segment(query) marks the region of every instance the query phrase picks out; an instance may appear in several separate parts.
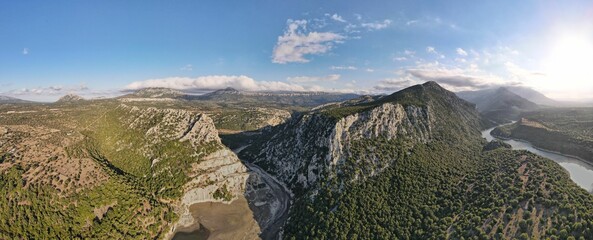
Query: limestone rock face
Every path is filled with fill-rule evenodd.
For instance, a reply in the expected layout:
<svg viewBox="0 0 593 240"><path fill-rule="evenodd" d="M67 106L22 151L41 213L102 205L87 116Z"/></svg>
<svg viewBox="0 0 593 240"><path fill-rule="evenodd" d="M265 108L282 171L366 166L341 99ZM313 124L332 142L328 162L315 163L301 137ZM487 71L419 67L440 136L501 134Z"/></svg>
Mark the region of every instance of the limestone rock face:
<svg viewBox="0 0 593 240"><path fill-rule="evenodd" d="M213 142L220 143L220 139L217 131L211 118L202 113L195 113L187 110L171 109L165 109L149 108L141 109L137 107L131 107L122 103L119 108L129 113L121 119L129 128L137 129L145 131L146 137L155 141L172 140L189 141L195 147L206 143Z"/></svg>
<svg viewBox="0 0 593 240"><path fill-rule="evenodd" d="M200 163L196 164L191 168L194 173L191 181L185 185L185 192L176 211L181 215L176 227L187 227L193 225L195 221L188 208L193 204L203 202L231 202L224 199L217 199L212 194L219 189L224 189L230 192L233 197L231 201L244 194L248 179L252 173L242 164L233 152L227 149L222 149L211 154L204 158Z"/></svg>
<svg viewBox="0 0 593 240"><path fill-rule="evenodd" d="M142 108L120 104L117 109L124 112L119 116L119 121L129 128L142 133L147 143L141 151L147 158L152 159L152 168L166 171L167 167L160 165L166 156L162 157L155 153L150 146L169 141L189 142L196 152L187 157L193 160L187 172L189 181L183 185L183 194L181 198L172 202L175 211L180 217L177 222L173 223L165 238L170 238L176 229L189 227L195 224L196 220L190 211L190 206L197 203L208 202L215 202L230 203L242 196L246 197L249 203L257 200L259 209L253 216L263 222L269 222L281 209L274 208L279 202L271 194L273 190L266 184L262 180L258 174L248 169L239 159L236 154L222 144L213 120L205 114L185 110L173 109ZM224 197L217 196L215 192L224 193ZM125 143L121 143L121 148L128 147Z"/></svg>
<svg viewBox="0 0 593 240"><path fill-rule="evenodd" d="M352 114L336 120L315 112L294 118L275 131L263 145L251 148L242 155L245 159L249 159L258 164L268 166L268 170L292 189L307 189L320 179L337 175L341 167L350 154L351 143L363 139L385 139L390 140L404 137L407 141L418 143L427 143L431 138L433 124L428 107L405 106L388 102L366 111ZM382 169L377 169L377 174Z"/></svg>

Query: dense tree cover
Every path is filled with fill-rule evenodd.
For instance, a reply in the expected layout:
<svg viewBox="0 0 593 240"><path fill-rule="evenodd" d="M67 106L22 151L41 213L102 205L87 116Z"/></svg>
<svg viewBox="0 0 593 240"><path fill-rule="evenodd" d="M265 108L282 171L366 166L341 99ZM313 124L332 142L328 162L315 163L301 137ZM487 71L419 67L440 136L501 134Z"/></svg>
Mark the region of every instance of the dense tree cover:
<svg viewBox="0 0 593 240"><path fill-rule="evenodd" d="M55 190L50 187L38 184L31 184L25 187L26 183L21 176L25 169L17 165L9 169L0 177L0 238L5 239L102 239L106 238L117 239L148 239L159 235L162 230L163 221L172 221L176 219L169 208L161 204L149 204L149 199L135 193L128 184L123 184L116 179L111 179L106 183L99 186L66 196L59 196Z"/></svg>
<svg viewBox="0 0 593 240"><path fill-rule="evenodd" d="M204 156L219 149L220 145L214 142L207 143L197 148L193 147L189 142L181 142L176 139L150 139L145 136L146 132L158 122L163 121L162 116L152 116L138 129L129 128L121 119L129 118L128 113L118 108L108 112L97 122L97 126L91 131L85 131L89 143L82 148L95 152L94 159L104 159L122 172L129 174L136 186L141 186L153 196L166 199L176 199L182 196L183 190L182 186L188 182L192 163L197 163ZM170 129L161 129L163 135Z"/></svg>
<svg viewBox="0 0 593 240"><path fill-rule="evenodd" d="M514 124L496 128L492 133L495 135L502 137L527 140L535 146L541 148L580 157L593 163L593 108L567 108L565 109L546 109L522 114L523 119Z"/></svg>
<svg viewBox="0 0 593 240"><path fill-rule="evenodd" d="M65 192L60 192L48 185L30 181L22 176L37 166L29 164L21 164L21 159L17 159L9 152L0 152L0 162L10 162L12 166L0 173L0 239L153 239L162 237L168 229L168 225L178 220L170 203L179 199L183 192L183 185L189 181L189 170L192 164L200 161L202 157L220 148L218 143L212 142L196 147L176 139L164 139L157 141L147 138L143 133L160 120L158 116L137 129L131 128L121 120L131 116L117 109L117 105L107 104L98 106L68 106L69 113L60 113L35 122L28 117L21 119L10 119L6 121L17 123L44 126L46 121L54 127L66 132L72 130L59 124L71 124L82 134L83 140L65 147L67 159L93 159L109 177L106 181L92 187ZM57 122L60 117L70 122Z"/></svg>
<svg viewBox="0 0 593 240"><path fill-rule="evenodd" d="M397 142L384 142L378 141L371 153L361 143L359 151L374 155L379 148L385 158L397 158L385 171L365 181L354 181L340 188L336 188L337 182L322 182L315 198L300 198L291 210L291 218L284 233L287 239L513 239L565 239L569 236L588 239L593 238L593 208L593 197L570 180L568 174L554 162L525 152L514 151L504 148L483 152L480 144L454 145L435 143L415 147L408 153L404 152ZM358 171L364 171L365 167L357 166Z"/></svg>

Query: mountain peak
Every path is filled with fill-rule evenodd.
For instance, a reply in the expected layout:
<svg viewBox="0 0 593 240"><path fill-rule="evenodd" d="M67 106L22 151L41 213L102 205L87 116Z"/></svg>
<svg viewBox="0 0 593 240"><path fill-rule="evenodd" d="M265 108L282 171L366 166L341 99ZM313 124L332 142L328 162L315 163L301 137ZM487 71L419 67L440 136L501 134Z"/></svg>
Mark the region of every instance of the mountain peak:
<svg viewBox="0 0 593 240"><path fill-rule="evenodd" d="M60 98L57 102L62 103L72 102L76 102L85 100L84 98L75 94L68 94Z"/></svg>
<svg viewBox="0 0 593 240"><path fill-rule="evenodd" d="M511 92L508 88L503 86L504 87L500 87L495 91L502 92L507 92L511 93Z"/></svg>
<svg viewBox="0 0 593 240"><path fill-rule="evenodd" d="M235 92L239 90L236 89L231 87L226 87L228 88L223 89L223 91L231 91Z"/></svg>
<svg viewBox="0 0 593 240"><path fill-rule="evenodd" d="M421 85L428 88L445 89L437 83L438 82L432 81L428 81Z"/></svg>
<svg viewBox="0 0 593 240"><path fill-rule="evenodd" d="M440 99L447 99L450 101L456 102L459 100L455 94L449 91L441 86L437 83L433 81L429 81L422 84L415 85L394 93L379 100L382 102L398 102L403 104L407 104L424 105L428 101Z"/></svg>
<svg viewBox="0 0 593 240"><path fill-rule="evenodd" d="M231 87L227 87L227 88L222 89L214 91L214 92L211 93L213 94L235 94L240 93L240 91L236 89Z"/></svg>
<svg viewBox="0 0 593 240"><path fill-rule="evenodd" d="M130 95L126 95L129 96L133 97L150 98L172 98L177 97L183 95L183 93L179 91L174 89L168 88L154 87L156 88L146 88L140 89L136 91Z"/></svg>

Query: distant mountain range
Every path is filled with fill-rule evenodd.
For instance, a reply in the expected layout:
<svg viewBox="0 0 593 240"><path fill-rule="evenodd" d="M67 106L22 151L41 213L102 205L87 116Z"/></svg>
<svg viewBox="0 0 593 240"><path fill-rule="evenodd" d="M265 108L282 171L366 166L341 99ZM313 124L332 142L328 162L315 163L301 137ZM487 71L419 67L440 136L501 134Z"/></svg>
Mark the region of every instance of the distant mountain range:
<svg viewBox="0 0 593 240"><path fill-rule="evenodd" d="M509 87L505 87L505 88L514 93L530 101L539 105L546 106L554 107L564 105L564 103L554 100L549 98L543 94L533 89L528 87L518 86L507 86Z"/></svg>
<svg viewBox="0 0 593 240"><path fill-rule="evenodd" d="M118 97L119 98L178 98L186 95L182 92L177 90L166 88L144 88L128 94Z"/></svg>
<svg viewBox="0 0 593 240"><path fill-rule="evenodd" d="M480 132L493 125L483 117L505 116L507 109L523 111L540 106L506 88L466 94L479 104L472 104L432 81L383 96L361 96L338 103L330 102L355 95L331 93L277 92L265 93L240 91L229 88L198 96L169 89L144 89L122 97L95 101L83 101L77 95L67 95L51 106L28 104L8 106L0 111L0 192L0 219L0 239L105 239L174 239L196 233L193 226L207 232L206 237L214 239L546 239L589 239L593 221L593 196L572 181L568 172L554 162L523 151L514 151L506 144L499 142L486 143ZM540 114L544 118L563 122L562 128L587 134L592 112L581 112L578 125L563 124L567 118L574 119L574 110L566 109L562 112ZM291 102L302 105L295 107L274 108ZM546 126L523 120L523 126ZM306 108L301 106L327 102L319 107ZM200 209L200 216L193 216L194 209ZM225 225L229 232L216 231ZM562 140L557 147L563 146L568 141Z"/></svg>
<svg viewBox="0 0 593 240"><path fill-rule="evenodd" d="M4 104L21 103L31 103L31 101L24 100L16 98L5 96L0 96L0 104Z"/></svg>
<svg viewBox="0 0 593 240"><path fill-rule="evenodd" d="M534 110L540 108L539 105L516 93L505 87L489 89L473 91L460 92L456 94L461 98L472 103L476 104L477 110L489 119L499 123L509 122L518 118L521 112ZM534 99L538 99L538 102L549 102L554 100L549 99L542 94L532 90L526 90L526 88L515 90L524 94Z"/></svg>
<svg viewBox="0 0 593 240"><path fill-rule="evenodd" d="M176 90L165 88L145 88L132 93L121 96L120 99L143 98L166 98L191 101L205 101L214 102L222 104L261 105L275 105L311 107L334 102L339 102L359 97L357 94L321 92L294 92L290 91L266 92L243 91L232 88L226 88L201 95L197 95L186 93Z"/></svg>
<svg viewBox="0 0 593 240"><path fill-rule="evenodd" d="M56 103L72 103L82 101L86 100L82 97L74 94L67 94L56 101Z"/></svg>

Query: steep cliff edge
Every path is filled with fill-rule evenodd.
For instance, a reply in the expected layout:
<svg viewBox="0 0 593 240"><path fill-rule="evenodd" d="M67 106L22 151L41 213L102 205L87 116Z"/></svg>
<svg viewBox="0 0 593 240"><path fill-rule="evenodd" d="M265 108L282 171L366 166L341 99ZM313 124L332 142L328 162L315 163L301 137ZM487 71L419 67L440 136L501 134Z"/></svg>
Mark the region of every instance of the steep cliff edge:
<svg viewBox="0 0 593 240"><path fill-rule="evenodd" d="M588 225L593 213L585 202L592 203L593 197L575 184L558 164L523 151L513 151L497 143L486 144L479 133L484 124L474 106L430 81L373 101L351 105L325 106L292 119L286 123L264 132L260 138L240 154L242 158L252 161L275 175L296 193L283 236L287 239L470 239L554 238L559 235L581 237L591 233L580 226ZM563 229L577 225L576 231L557 234L559 229ZM570 216L586 216L578 219Z"/></svg>
<svg viewBox="0 0 593 240"><path fill-rule="evenodd" d="M107 132L107 138L102 138L102 134L94 134L99 150L116 166L135 175L149 183L148 187L152 193L159 201L171 204L179 219L171 229L170 235L178 228L185 228L195 224L194 218L189 209L191 205L203 202L230 202L245 194L248 180L252 174L241 162L233 152L222 145L217 131L211 118L204 114L185 110L171 109L143 108L121 104L107 116L100 126L123 126L123 128L101 128ZM127 161L129 157L136 155L136 162L134 166ZM252 180L253 185L262 183Z"/></svg>
<svg viewBox="0 0 593 240"><path fill-rule="evenodd" d="M366 102L356 105L323 108L293 118L286 123L278 126L263 134L260 140L250 146L241 153L241 158L249 160L261 166L286 184L297 193L304 193L320 180L329 181L334 177L342 181L349 181L373 176L392 164L397 157L383 158L375 154L352 157L356 154L351 147L368 140L389 142L396 141L402 143L403 148L408 149L417 144L424 144L436 139L448 139L453 141L460 136L477 135L481 120L471 104L459 99L452 93L442 88L433 81L422 85L418 85L371 102Z"/></svg>

